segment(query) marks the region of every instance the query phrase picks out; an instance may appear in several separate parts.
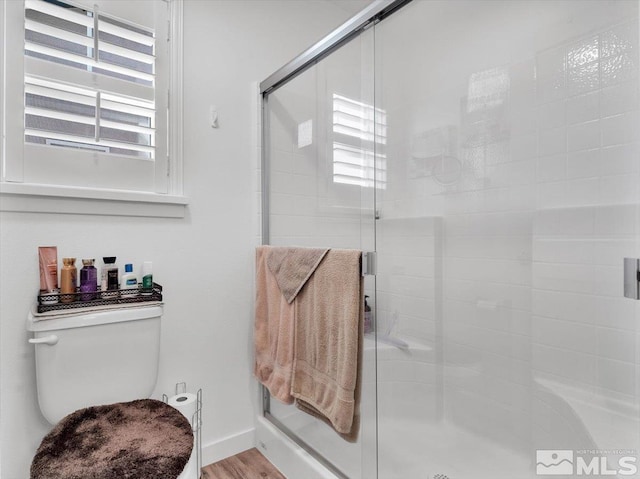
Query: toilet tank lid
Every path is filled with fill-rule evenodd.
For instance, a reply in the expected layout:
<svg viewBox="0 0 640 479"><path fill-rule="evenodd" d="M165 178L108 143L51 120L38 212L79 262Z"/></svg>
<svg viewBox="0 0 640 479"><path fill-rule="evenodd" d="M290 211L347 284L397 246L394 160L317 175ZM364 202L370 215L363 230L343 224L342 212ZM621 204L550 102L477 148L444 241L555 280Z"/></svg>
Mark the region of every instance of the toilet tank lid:
<svg viewBox="0 0 640 479"><path fill-rule="evenodd" d="M143 306L126 308L122 308L111 310L74 313L70 313L57 317L37 317L30 311L27 320L27 330L34 332L59 330L107 324L128 321L132 321L160 317L163 312L163 306L156 304L152 306Z"/></svg>

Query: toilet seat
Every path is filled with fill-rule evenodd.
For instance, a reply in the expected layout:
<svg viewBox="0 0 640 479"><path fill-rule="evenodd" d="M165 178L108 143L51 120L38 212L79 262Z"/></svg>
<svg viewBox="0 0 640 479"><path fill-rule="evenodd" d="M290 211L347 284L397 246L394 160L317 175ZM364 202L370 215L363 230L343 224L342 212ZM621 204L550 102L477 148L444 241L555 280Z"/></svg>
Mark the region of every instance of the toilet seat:
<svg viewBox="0 0 640 479"><path fill-rule="evenodd" d="M103 479L119 479L123 477L130 479L182 479L193 449L194 439L190 423L179 411L163 402L150 399L144 399L129 402L81 409L63 418L43 440L38 449L31 465L31 479L84 479L88 477L99 477Z"/></svg>

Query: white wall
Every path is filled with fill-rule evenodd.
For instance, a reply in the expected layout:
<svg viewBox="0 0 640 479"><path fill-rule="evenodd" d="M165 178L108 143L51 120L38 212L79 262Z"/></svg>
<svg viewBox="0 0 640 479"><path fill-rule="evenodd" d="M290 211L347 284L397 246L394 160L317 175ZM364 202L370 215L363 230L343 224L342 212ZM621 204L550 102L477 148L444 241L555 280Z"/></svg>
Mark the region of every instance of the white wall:
<svg viewBox="0 0 640 479"><path fill-rule="evenodd" d="M36 397L33 348L28 345L24 322L38 288L37 246L58 245L59 256L94 257L117 254L119 263L153 260L155 280L166 288L160 373L154 398L172 391L176 381L186 381L191 389L204 388L204 446L215 444L208 457L252 445L252 432L257 405L257 388L252 376L251 333L252 329L253 247L255 243L255 115L252 109L252 86L346 19L366 1L329 2L320 0L288 1L185 1L184 17L185 109L184 163L185 193L191 199L185 219L171 219L0 212L1 261L0 266L0 398L2 474L3 479L28 478L30 461L40 441L49 428L39 411ZM220 129L211 129L207 123L210 104L216 104L220 113Z"/></svg>

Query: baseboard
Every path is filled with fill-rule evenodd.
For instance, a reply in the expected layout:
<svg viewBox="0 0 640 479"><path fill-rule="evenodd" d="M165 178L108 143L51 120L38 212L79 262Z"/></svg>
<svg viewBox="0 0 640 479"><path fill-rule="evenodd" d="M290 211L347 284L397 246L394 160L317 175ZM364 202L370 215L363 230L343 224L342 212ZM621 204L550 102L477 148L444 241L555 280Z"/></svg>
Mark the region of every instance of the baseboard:
<svg viewBox="0 0 640 479"><path fill-rule="evenodd" d="M251 448L255 447L255 427L227 437L218 440L208 444L203 445L202 450L202 465L205 466L213 463Z"/></svg>

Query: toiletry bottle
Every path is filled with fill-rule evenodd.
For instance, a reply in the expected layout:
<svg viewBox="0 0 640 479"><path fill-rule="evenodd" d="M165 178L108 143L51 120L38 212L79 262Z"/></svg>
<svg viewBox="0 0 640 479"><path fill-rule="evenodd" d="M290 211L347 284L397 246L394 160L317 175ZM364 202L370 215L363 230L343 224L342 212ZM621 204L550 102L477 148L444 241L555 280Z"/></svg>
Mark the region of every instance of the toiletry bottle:
<svg viewBox="0 0 640 479"><path fill-rule="evenodd" d="M372 311L370 306L368 304L367 299L370 296L366 295L365 294L364 305L364 334L369 333L373 331L372 315Z"/></svg>
<svg viewBox="0 0 640 479"><path fill-rule="evenodd" d="M97 271L94 265L95 259L82 259L83 267L80 271L80 292L83 293L80 297L81 301L90 301L95 299L97 288Z"/></svg>
<svg viewBox="0 0 640 479"><path fill-rule="evenodd" d="M128 298L135 297L139 294L137 277L133 272L133 264L125 264L125 272L121 278L121 287L120 296L123 298Z"/></svg>
<svg viewBox="0 0 640 479"><path fill-rule="evenodd" d="M101 282L102 298L113 298L117 296L118 284L118 268L116 264L116 257L103 257L104 265L101 272Z"/></svg>
<svg viewBox="0 0 640 479"><path fill-rule="evenodd" d="M58 280L57 271L58 267L57 256L57 247L53 246L48 247L39 247L40 285L40 291L43 292L53 293L58 287Z"/></svg>
<svg viewBox="0 0 640 479"><path fill-rule="evenodd" d="M152 266L152 262L148 261L144 261L142 269L142 293L140 294L147 296L152 295L153 291L153 283Z"/></svg>
<svg viewBox="0 0 640 479"><path fill-rule="evenodd" d="M103 257L103 265L101 269L100 276L100 290L104 292L108 290L108 270L110 265L112 264L112 257ZM103 293L102 298L107 297Z"/></svg>
<svg viewBox="0 0 640 479"><path fill-rule="evenodd" d="M61 270L61 280L60 284L61 288L61 302L68 303L75 301L75 297L77 280L77 269L75 266L75 262L76 258L63 258L63 267Z"/></svg>
<svg viewBox="0 0 640 479"><path fill-rule="evenodd" d="M40 299L43 304L55 304L59 302L58 274L57 246L51 246L49 247L39 247L40 285Z"/></svg>

